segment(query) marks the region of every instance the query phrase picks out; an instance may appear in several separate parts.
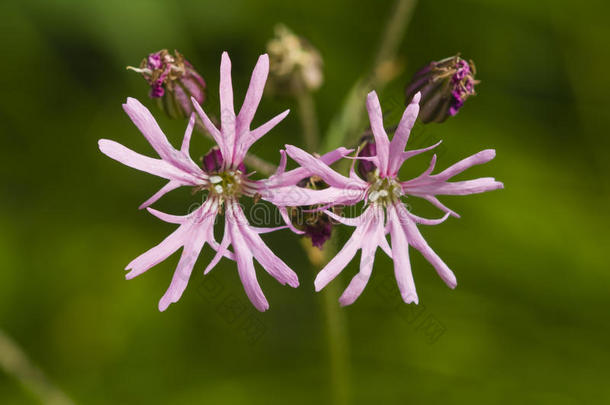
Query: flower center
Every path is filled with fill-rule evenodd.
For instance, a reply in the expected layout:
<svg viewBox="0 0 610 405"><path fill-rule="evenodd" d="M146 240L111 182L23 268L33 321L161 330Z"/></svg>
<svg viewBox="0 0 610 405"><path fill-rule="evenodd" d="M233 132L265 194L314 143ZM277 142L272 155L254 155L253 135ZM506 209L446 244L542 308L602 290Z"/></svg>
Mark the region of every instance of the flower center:
<svg viewBox="0 0 610 405"><path fill-rule="evenodd" d="M403 194L400 184L393 178L380 178L378 174L378 169L375 172L371 174L372 181L368 189L368 202L374 204L379 204L383 206L396 202Z"/></svg>
<svg viewBox="0 0 610 405"><path fill-rule="evenodd" d="M239 197L244 192L244 177L241 171L237 170L229 170L231 171L221 172L213 175L209 177L210 184L208 188L211 195L226 199Z"/></svg>

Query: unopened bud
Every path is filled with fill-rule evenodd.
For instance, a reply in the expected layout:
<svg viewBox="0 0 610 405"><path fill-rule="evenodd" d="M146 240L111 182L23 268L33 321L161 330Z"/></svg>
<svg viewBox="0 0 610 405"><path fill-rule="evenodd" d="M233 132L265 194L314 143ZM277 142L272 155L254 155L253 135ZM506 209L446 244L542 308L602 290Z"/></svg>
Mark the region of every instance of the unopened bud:
<svg viewBox="0 0 610 405"><path fill-rule="evenodd" d="M366 157L375 156L377 152L376 150L376 146L373 135L366 135L361 138L360 144L360 148L357 157ZM365 180L367 180L370 174L374 173L377 168L374 163L368 160L359 159L357 165L357 170L359 175Z"/></svg>
<svg viewBox="0 0 610 405"><path fill-rule="evenodd" d="M223 170L223 166L224 160L219 148L214 145L202 159L202 169L209 174L213 174L221 172ZM246 173L246 167L242 162L237 169L243 173Z"/></svg>
<svg viewBox="0 0 610 405"><path fill-rule="evenodd" d="M293 207L290 212L293 225L298 229L304 231L304 236L310 238L313 246L322 249L325 242L331 238L334 221L325 213L321 210L317 210L318 207L310 206L308 207ZM315 176L303 180L297 185L312 189L323 189L329 187L323 180ZM336 205L328 209L340 215L341 210Z"/></svg>
<svg viewBox="0 0 610 405"><path fill-rule="evenodd" d="M406 89L406 102L410 103L413 97L417 92L421 92L420 110L419 117L423 123L436 122L443 122L450 116L456 115L468 97L475 94L474 86L479 83L474 77L476 72L474 62L468 62L456 55L436 62L432 62L418 71L414 76Z"/></svg>
<svg viewBox="0 0 610 405"><path fill-rule="evenodd" d="M310 43L303 38L298 36L291 31L284 25L278 25L275 29L275 37L268 42L267 49L270 59L270 80L273 90L283 93L298 93L304 91L312 91L318 89L321 85L323 81L323 75L322 70L323 62L320 54Z"/></svg>
<svg viewBox="0 0 610 405"><path fill-rule="evenodd" d="M150 97L157 99L160 107L172 118L180 118L189 117L193 110L191 99L193 96L201 105L205 98L205 91L206 85L204 79L199 75L188 61L176 50L172 56L166 49L149 54L147 58L143 59L139 67L128 67L128 69L138 72L144 77L150 86Z"/></svg>

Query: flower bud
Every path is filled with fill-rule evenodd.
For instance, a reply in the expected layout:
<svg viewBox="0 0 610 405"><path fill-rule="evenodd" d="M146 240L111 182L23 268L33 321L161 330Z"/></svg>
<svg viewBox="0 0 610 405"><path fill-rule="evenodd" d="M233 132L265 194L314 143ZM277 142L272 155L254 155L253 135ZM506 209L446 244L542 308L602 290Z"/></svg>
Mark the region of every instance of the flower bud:
<svg viewBox="0 0 610 405"><path fill-rule="evenodd" d="M174 51L173 57L166 49L150 54L143 60L138 68L130 67L127 68L141 74L149 84L151 89L149 94L151 98L157 99L160 108L172 118L182 118L189 117L193 111L191 97L195 98L200 104L204 102L206 84L202 77L195 70L189 62L178 51Z"/></svg>
<svg viewBox="0 0 610 405"><path fill-rule="evenodd" d="M290 212L291 219L294 227L304 232L304 236L310 238L313 246L322 249L324 244L332 235L333 226L335 222L325 213L320 210L315 211L317 207L311 206L307 207L291 207ZM298 186L313 189L323 189L329 187L323 180L316 176L312 176L301 181ZM338 214L342 211L336 205L328 209Z"/></svg>
<svg viewBox="0 0 610 405"><path fill-rule="evenodd" d="M376 146L373 135L366 135L361 138L360 144L360 148L357 157L368 157L376 155ZM357 170L362 179L367 180L370 174L375 172L377 168L374 163L368 160L358 160L357 166Z"/></svg>
<svg viewBox="0 0 610 405"><path fill-rule="evenodd" d="M275 29L275 37L268 42L267 49L270 59L270 80L273 90L278 92L291 94L306 91L313 91L319 88L323 81L322 67L323 63L322 59L318 51L303 38L298 36L291 31L284 25L278 25Z"/></svg>
<svg viewBox="0 0 610 405"><path fill-rule="evenodd" d="M419 117L423 123L436 122L443 122L450 116L456 115L468 97L475 94L474 86L480 82L474 79L476 72L473 61L467 62L457 55L437 62L432 62L418 71L414 76L406 89L406 99L407 105L417 92L421 92L420 110Z"/></svg>
<svg viewBox="0 0 610 405"><path fill-rule="evenodd" d="M223 157L218 147L214 145L202 159L202 168L208 173L217 173L223 170L222 166L224 162ZM237 169L243 173L246 173L246 167L242 162Z"/></svg>

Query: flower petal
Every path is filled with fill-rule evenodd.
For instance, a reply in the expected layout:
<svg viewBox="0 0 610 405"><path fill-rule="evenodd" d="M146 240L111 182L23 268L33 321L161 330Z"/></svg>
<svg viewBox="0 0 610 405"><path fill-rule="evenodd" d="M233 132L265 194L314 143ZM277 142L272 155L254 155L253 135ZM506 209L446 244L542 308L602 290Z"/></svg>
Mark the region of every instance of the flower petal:
<svg viewBox="0 0 610 405"><path fill-rule="evenodd" d="M390 206L388 209L388 221L392 246L392 253L394 262L395 276L403 301L407 303L413 302L418 303L418 298L415 285L412 274L408 251L409 245L405 232L400 225L400 221L394 207Z"/></svg>
<svg viewBox="0 0 610 405"><path fill-rule="evenodd" d="M137 100L129 97L123 107L125 111L161 158L172 165L183 171L197 173L202 172L191 160L175 149L174 149L148 109Z"/></svg>
<svg viewBox="0 0 610 405"><path fill-rule="evenodd" d="M409 138L410 132L414 125L419 112L419 101L421 97L421 93L417 92L410 103L405 110L390 144L390 160L388 169L389 175L396 175L404 160L402 160L402 154L404 151Z"/></svg>
<svg viewBox="0 0 610 405"><path fill-rule="evenodd" d="M233 162L233 153L236 140L236 120L234 108L232 83L231 74L231 62L227 52L223 52L221 59L219 92L220 96L220 108L221 130L222 136L225 140L229 154L228 156L222 155L226 162Z"/></svg>
<svg viewBox="0 0 610 405"><path fill-rule="evenodd" d="M126 266L125 270L131 270L126 275L126 279L131 279L138 276L165 260L184 245L188 233L189 227L185 226L180 226L180 227L158 244L133 260Z"/></svg>
<svg viewBox="0 0 610 405"><path fill-rule="evenodd" d="M213 227L213 221L208 220L191 228L191 231L186 234L187 239L180 259L171 281L169 288L160 300L158 305L159 311L165 311L170 304L178 301L181 297L188 284L193 268L209 234L209 227Z"/></svg>
<svg viewBox="0 0 610 405"><path fill-rule="evenodd" d="M492 149L488 149L479 152L456 163L435 176L439 179L446 180L464 171L473 166L483 164L488 162L493 159L496 155L496 151Z"/></svg>
<svg viewBox="0 0 610 405"><path fill-rule="evenodd" d="M367 220L369 213L369 208L362 214L363 220L359 226L357 226L355 230L343 247L323 269L317 275L314 283L316 291L319 291L323 288L339 274L353 258L358 250L362 247L369 224Z"/></svg>
<svg viewBox="0 0 610 405"><path fill-rule="evenodd" d="M362 226L367 226L364 236L365 243L362 245L362 249L360 265L360 271L353 277L348 286L341 296L339 300L342 306L350 305L360 296L369 280L373 266L377 247L381 245L385 241L384 222L384 217L383 208L371 208L371 215L366 216L367 224Z"/></svg>
<svg viewBox="0 0 610 405"><path fill-rule="evenodd" d="M259 311L264 312L270 307L263 293L257 280L253 262L253 255L248 245L244 239L239 228L238 223L234 215L230 214L225 218L228 221L231 240L234 250L235 259L237 263L238 272L246 293L252 303ZM227 206L227 214L233 210Z"/></svg>
<svg viewBox="0 0 610 405"><path fill-rule="evenodd" d="M415 224L410 218L406 210L402 204L395 204L394 207L396 210L398 222L406 234L409 244L419 251L433 266L443 281L451 288L455 288L457 284L456 276L453 273L443 261L430 247L422 236Z"/></svg>
<svg viewBox="0 0 610 405"><path fill-rule="evenodd" d="M320 190L314 190L296 186L286 186L288 187L269 188L265 188L257 190L261 198L278 206L301 206L333 203L333 205L351 205L363 200L365 194L365 190L355 189L346 189L331 187Z"/></svg>
<svg viewBox="0 0 610 405"><path fill-rule="evenodd" d="M384 177L388 174L389 152L389 140L383 124L383 116L378 97L375 91L371 91L367 96L366 104L372 131L375 139L375 143L378 160L378 166L381 176Z"/></svg>
<svg viewBox="0 0 610 405"><path fill-rule="evenodd" d="M286 150L289 156L302 166L305 167L314 174L322 178L329 186L340 188L362 188L366 187L366 183L363 181L359 181L343 176L332 169L318 158L316 158L298 147L291 145L286 145Z"/></svg>
<svg viewBox="0 0 610 405"><path fill-rule="evenodd" d="M287 284L295 288L299 286L298 276L280 259L269 249L257 232L249 225L243 212L239 206L235 204L232 208L233 214L237 219L238 226L253 254L256 259L267 272L282 284Z"/></svg>
<svg viewBox="0 0 610 405"><path fill-rule="evenodd" d="M227 159L233 156L225 139L221 133L211 121L205 112L196 100L192 98L192 102L195 109L205 127L208 132L213 138L218 146L223 157L223 161L228 161Z"/></svg>
<svg viewBox="0 0 610 405"><path fill-rule="evenodd" d="M141 209L146 208L151 205L158 200L163 196L169 192L183 185L179 182L175 181L170 181L137 208Z"/></svg>
<svg viewBox="0 0 610 405"><path fill-rule="evenodd" d="M184 155L189 156L189 154L190 142L194 127L195 123L195 119L196 117L195 113L192 113L190 117L188 125L184 135L183 142L181 147L181 151Z"/></svg>
<svg viewBox="0 0 610 405"><path fill-rule="evenodd" d="M199 179L190 173L179 169L167 162L161 159L156 159L145 156L133 151L114 141L105 139L100 139L98 143L100 151L109 157L125 165L133 168L142 171L170 180L174 180L179 182L183 185L196 185L201 183L201 179Z"/></svg>
<svg viewBox="0 0 610 405"><path fill-rule="evenodd" d="M285 118L289 114L290 110L286 110L252 131L248 131L241 136L235 147L235 151L233 161L234 166L238 166L243 160L249 148L259 139L271 130Z"/></svg>
<svg viewBox="0 0 610 405"><path fill-rule="evenodd" d="M269 70L269 58L267 54L263 54L259 58L253 71L248 89L243 103L237 118L238 133L243 133L250 130L250 126L262 97Z"/></svg>
<svg viewBox="0 0 610 405"><path fill-rule="evenodd" d="M286 154L286 150L282 150L282 159L276 173L268 179L260 182L265 183L265 187L270 188L296 185L302 180L312 175L311 171L305 167L301 167L285 172L283 170L279 170L282 166L283 159ZM353 151L352 149L347 149L343 147L340 147L321 156L319 159L327 165L331 165Z"/></svg>

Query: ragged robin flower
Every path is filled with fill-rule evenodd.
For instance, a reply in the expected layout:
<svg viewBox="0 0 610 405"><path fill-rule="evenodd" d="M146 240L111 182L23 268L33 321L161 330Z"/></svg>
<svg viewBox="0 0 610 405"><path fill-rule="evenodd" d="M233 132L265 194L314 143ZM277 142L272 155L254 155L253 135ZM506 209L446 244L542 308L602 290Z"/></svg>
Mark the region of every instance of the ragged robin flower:
<svg viewBox="0 0 610 405"><path fill-rule="evenodd" d="M416 93L405 111L391 142L384 128L381 107L375 91L367 96L367 108L376 147L366 156L360 155L357 159L373 163L374 171L365 173L365 178L358 177L353 165L348 178L337 173L321 160L294 146L286 145L287 153L300 165L308 168L331 187L325 190L328 195L326 202L330 206L337 204L354 204L359 201L365 202L364 212L358 218L347 218L339 216L329 210L325 211L327 215L346 225L355 227L353 234L338 254L320 271L315 280L315 287L318 292L337 276L361 249L360 271L353 278L340 298L341 305L351 305L362 293L371 275L376 251L379 247L393 259L396 279L403 300L407 303L418 301L409 258L409 247L415 248L430 262L441 278L449 287L454 288L457 284L454 274L440 257L435 253L422 236L417 225L438 225L451 216L459 217L457 213L449 209L438 200L438 195L465 195L484 192L503 188L503 184L490 177L471 180L449 182L448 180L475 165L486 163L495 157L495 150L484 150L463 160L436 174L432 174L436 161L436 154L432 159L428 168L420 175L412 180L402 181L398 178L399 168L410 158L433 149L441 143L422 149L405 151L405 147L419 111L420 94ZM423 198L446 213L444 217L437 219L426 219L411 213L401 200L407 196ZM385 238L390 233L391 246Z"/></svg>

